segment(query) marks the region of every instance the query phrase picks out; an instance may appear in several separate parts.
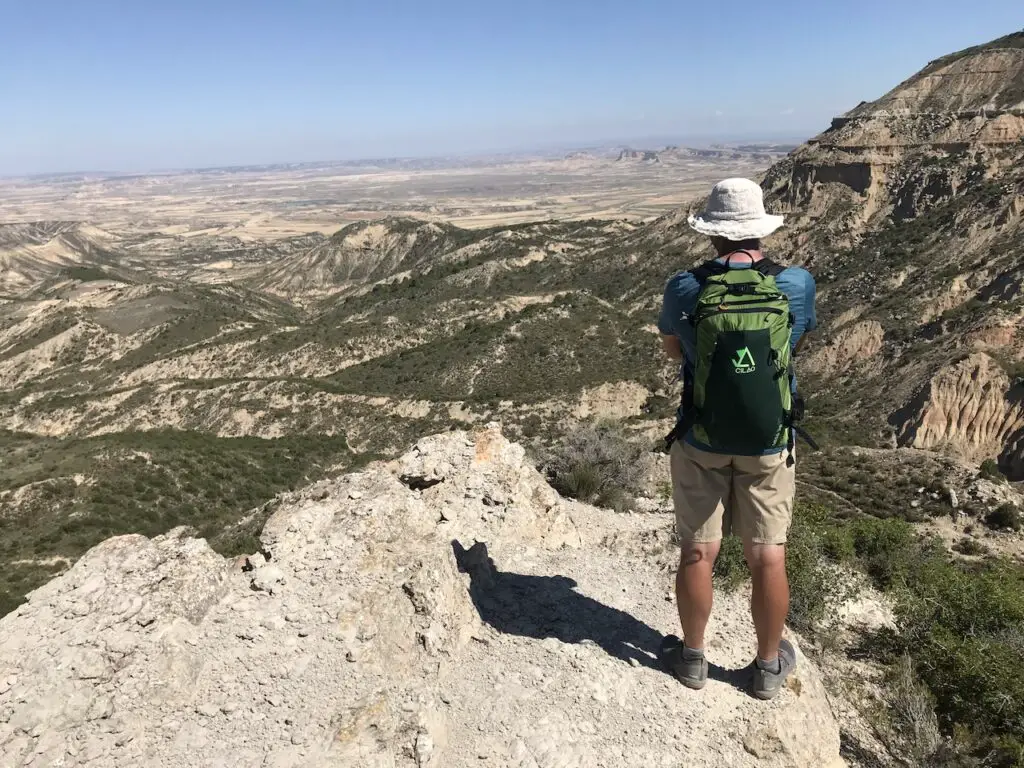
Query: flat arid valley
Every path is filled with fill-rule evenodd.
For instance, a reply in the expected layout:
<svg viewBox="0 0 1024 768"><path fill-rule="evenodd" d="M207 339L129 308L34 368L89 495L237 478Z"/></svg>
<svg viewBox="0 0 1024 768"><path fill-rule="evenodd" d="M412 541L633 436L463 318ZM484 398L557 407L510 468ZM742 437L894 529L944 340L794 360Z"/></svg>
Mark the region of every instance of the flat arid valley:
<svg viewBox="0 0 1024 768"><path fill-rule="evenodd" d="M594 146L556 152L233 167L138 173L90 172L0 177L0 766L146 766L232 768L468 768L919 766L998 768L1024 765L1024 158L1024 32L1014 32L904 71L804 142ZM785 273L814 276L803 302L818 309L794 360L811 444L741 454L745 460L795 462L795 504L787 539L748 542L726 537L713 567L714 607L702 648L682 644L676 580L681 548L719 541L681 535L680 486L663 441L677 423L681 371L661 314L668 278L716 256L699 223L714 203L713 184L736 176L752 180L761 222L786 217L763 241L781 292ZM758 601L756 547L783 547L790 605L774 674L756 647L750 600ZM763 673L785 682L765 696L751 685ZM667 648L704 676L687 682ZM758 246L744 235L733 254Z"/></svg>
<svg viewBox="0 0 1024 768"><path fill-rule="evenodd" d="M636 150L629 147L599 147L554 153L424 159L393 159L170 172L148 175L88 173L0 180L0 200L7 220L35 221L70 218L112 227L180 234L218 227L224 236L259 238L315 232L332 233L344 223L390 215L411 216L475 228L549 219L636 219L661 215L702 192L719 177L755 175L794 147L785 144L749 142L693 148L680 146Z"/></svg>

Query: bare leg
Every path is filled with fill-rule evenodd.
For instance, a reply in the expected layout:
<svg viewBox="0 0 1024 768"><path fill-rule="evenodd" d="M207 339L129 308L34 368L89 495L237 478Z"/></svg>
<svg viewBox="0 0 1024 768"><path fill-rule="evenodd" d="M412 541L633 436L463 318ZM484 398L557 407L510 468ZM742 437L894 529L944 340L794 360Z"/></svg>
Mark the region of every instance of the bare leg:
<svg viewBox="0 0 1024 768"><path fill-rule="evenodd" d="M751 571L753 586L751 602L751 610L757 636L759 658L763 661L776 660L789 608L789 589L785 565L785 546L755 544L747 542L744 546L746 559Z"/></svg>
<svg viewBox="0 0 1024 768"><path fill-rule="evenodd" d="M683 542L679 569L676 578L676 596L684 642L687 647L697 650L704 648L704 635L711 612L713 600L712 569L720 548L720 541L707 543Z"/></svg>

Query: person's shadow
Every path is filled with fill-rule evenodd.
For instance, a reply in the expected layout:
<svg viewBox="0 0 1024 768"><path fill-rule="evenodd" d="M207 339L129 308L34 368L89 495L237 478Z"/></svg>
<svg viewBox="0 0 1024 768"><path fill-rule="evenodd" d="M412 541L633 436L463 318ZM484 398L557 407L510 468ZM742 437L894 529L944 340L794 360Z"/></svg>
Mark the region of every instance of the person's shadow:
<svg viewBox="0 0 1024 768"><path fill-rule="evenodd" d="M452 544L459 570L470 575L470 597L482 620L500 632L539 639L554 638L564 643L576 644L588 639L616 658L668 673L658 658L664 635L627 613L609 606L575 591L576 581L562 575L546 576L527 575L497 570L484 542L476 542L467 550L456 539ZM748 690L749 668L730 671L711 663L708 677Z"/></svg>

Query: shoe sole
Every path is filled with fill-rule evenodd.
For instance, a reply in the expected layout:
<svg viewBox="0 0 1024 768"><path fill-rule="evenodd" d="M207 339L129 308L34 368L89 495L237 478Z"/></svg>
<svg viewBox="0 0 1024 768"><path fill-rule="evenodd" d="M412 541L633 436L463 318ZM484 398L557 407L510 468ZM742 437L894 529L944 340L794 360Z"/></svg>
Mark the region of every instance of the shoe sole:
<svg viewBox="0 0 1024 768"><path fill-rule="evenodd" d="M770 691L762 691L754 690L753 693L754 697L763 701L768 701L774 699L782 689L782 687L786 687L784 685Z"/></svg>
<svg viewBox="0 0 1024 768"><path fill-rule="evenodd" d="M699 680L691 678L686 678L673 674L673 676L682 684L686 687L692 690L702 690L706 685L708 679Z"/></svg>

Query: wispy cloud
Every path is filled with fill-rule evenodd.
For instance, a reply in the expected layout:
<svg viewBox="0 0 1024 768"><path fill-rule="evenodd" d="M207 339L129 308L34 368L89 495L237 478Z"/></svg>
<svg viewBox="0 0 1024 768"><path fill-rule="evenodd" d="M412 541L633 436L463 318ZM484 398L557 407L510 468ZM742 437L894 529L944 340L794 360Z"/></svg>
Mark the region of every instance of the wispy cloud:
<svg viewBox="0 0 1024 768"><path fill-rule="evenodd" d="M795 109L791 107L789 108L784 109L779 113L782 115L791 115L795 113Z"/></svg>
<svg viewBox="0 0 1024 768"><path fill-rule="evenodd" d="M724 114L724 112L720 110L716 110L714 114L716 115L714 116L723 116Z"/></svg>

